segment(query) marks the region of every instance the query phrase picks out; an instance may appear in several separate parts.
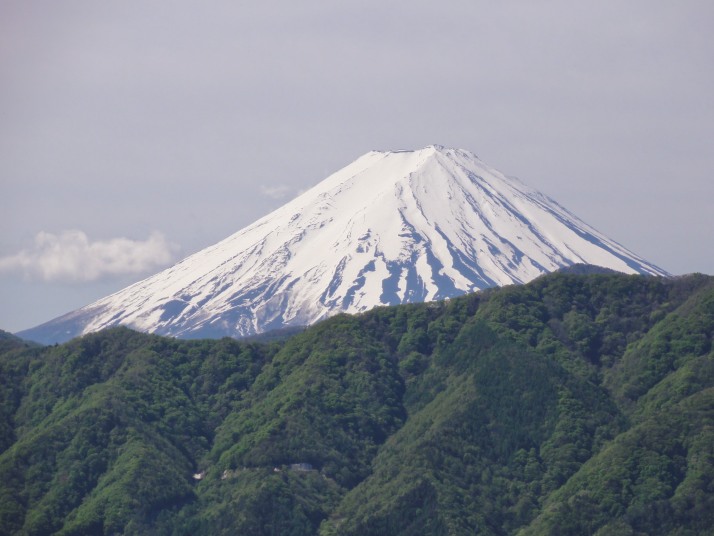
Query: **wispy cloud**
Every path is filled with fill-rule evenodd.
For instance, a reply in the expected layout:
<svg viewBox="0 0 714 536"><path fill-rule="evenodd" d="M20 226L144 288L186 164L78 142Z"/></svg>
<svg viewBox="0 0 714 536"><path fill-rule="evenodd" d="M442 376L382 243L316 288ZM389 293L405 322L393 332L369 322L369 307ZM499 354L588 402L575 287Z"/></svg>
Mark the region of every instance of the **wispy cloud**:
<svg viewBox="0 0 714 536"><path fill-rule="evenodd" d="M0 258L0 273L18 273L29 279L47 281L87 282L115 276L146 273L169 264L172 260L177 247L171 243L159 232L154 232L145 240L134 240L122 237L105 240L91 241L84 232L77 230L70 230L55 234L42 231L37 234L32 247L11 255Z"/></svg>
<svg viewBox="0 0 714 536"><path fill-rule="evenodd" d="M261 186L261 192L265 195L274 199L283 199L289 196L294 193L294 189L286 185L275 185L271 186Z"/></svg>

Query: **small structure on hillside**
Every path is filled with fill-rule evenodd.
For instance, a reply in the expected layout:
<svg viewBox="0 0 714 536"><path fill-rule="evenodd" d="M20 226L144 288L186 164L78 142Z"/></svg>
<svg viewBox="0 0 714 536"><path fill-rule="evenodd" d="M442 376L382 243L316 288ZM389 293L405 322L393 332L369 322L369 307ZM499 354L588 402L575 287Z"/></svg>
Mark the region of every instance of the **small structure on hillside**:
<svg viewBox="0 0 714 536"><path fill-rule="evenodd" d="M309 463L301 462L303 463L294 463L290 465L290 469L294 471L309 471L313 470L313 466Z"/></svg>

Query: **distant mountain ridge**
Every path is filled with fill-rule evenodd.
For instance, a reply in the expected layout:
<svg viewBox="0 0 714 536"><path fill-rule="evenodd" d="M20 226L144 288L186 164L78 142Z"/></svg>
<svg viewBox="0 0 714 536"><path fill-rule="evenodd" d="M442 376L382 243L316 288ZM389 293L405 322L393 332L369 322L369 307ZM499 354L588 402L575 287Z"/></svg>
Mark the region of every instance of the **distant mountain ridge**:
<svg viewBox="0 0 714 536"><path fill-rule="evenodd" d="M578 263L591 264L627 273L666 275L663 271L590 227L548 197L484 164L471 152L434 145L415 151L371 151L293 200L226 239L195 254L161 272L105 298L35 328L19 333L25 338L45 342L55 342L116 325L183 338L250 335L291 326L308 325L339 312L358 313L378 306L443 299L494 286L527 282L542 274Z"/></svg>

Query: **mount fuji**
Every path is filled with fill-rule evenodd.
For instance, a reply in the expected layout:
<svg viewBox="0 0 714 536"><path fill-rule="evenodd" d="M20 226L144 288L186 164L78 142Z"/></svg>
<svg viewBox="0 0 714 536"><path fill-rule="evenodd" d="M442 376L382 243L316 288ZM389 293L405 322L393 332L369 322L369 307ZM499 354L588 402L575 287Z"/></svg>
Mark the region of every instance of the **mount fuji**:
<svg viewBox="0 0 714 536"><path fill-rule="evenodd" d="M662 275L668 274L590 227L550 198L484 164L471 152L431 145L421 150L369 152L285 205L220 242L194 254L163 271L82 308L18 334L22 337L40 342L57 342L115 325L126 325L137 330L184 338L251 335L278 328L307 325L339 312L358 313L378 306L443 299L489 287L528 282L539 275L579 263L592 264L627 273Z"/></svg>

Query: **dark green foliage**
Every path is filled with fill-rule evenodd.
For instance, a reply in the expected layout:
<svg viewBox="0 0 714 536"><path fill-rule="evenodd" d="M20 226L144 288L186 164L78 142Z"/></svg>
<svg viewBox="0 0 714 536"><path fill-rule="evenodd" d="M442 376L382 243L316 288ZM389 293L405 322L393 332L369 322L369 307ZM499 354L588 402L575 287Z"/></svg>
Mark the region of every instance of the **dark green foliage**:
<svg viewBox="0 0 714 536"><path fill-rule="evenodd" d="M265 341L202 340L182 342L116 328L51 347L35 347L0 331L0 534L305 535L429 535L492 534L705 535L714 524L714 280L705 276L665 279L586 272L548 275L524 286L495 289L441 303L382 308L357 316L340 315L289 337Z"/></svg>

